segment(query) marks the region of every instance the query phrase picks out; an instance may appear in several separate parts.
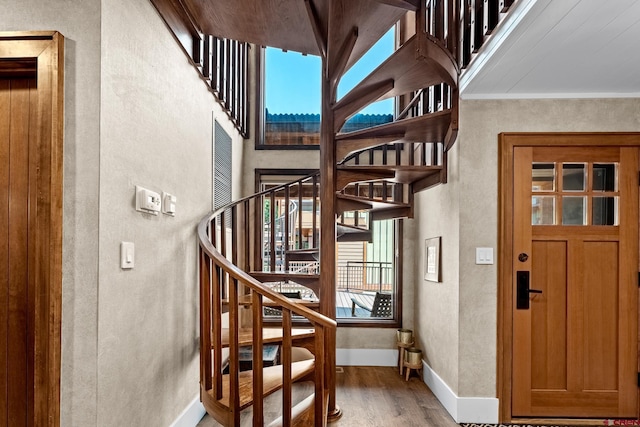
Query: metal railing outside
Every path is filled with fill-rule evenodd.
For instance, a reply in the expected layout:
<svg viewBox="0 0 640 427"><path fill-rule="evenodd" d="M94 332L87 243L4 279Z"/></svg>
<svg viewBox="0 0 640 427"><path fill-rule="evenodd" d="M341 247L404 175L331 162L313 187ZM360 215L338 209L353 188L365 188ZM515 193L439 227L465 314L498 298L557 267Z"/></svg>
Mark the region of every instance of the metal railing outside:
<svg viewBox="0 0 640 427"><path fill-rule="evenodd" d="M353 290L368 291L392 291L394 287L393 284L394 280L393 263L387 262L345 261L346 263L338 265L338 272L337 289L349 291Z"/></svg>

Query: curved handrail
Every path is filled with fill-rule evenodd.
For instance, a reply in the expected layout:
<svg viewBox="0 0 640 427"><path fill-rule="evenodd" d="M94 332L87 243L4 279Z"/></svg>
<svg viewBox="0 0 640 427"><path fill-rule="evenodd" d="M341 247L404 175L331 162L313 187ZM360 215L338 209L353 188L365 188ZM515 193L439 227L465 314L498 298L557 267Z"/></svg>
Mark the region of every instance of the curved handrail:
<svg viewBox="0 0 640 427"><path fill-rule="evenodd" d="M217 250L209 240L207 232L208 224L213 218L217 216L216 214L225 210L225 208L221 208L201 220L198 226L198 236L201 247L205 252L218 266L222 267L235 279L239 280L244 284L281 306L290 310L295 313L305 317L312 323L321 325L325 327L337 327L336 321L294 302L265 286L260 282L242 270L232 263ZM245 199L241 199L243 200L227 205L226 209L238 204Z"/></svg>

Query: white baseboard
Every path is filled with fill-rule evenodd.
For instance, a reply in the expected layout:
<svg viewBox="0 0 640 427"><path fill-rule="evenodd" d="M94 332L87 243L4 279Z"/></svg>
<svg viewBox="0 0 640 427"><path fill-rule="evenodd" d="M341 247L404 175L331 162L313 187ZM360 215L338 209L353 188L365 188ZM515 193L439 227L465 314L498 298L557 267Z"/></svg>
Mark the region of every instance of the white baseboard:
<svg viewBox="0 0 640 427"><path fill-rule="evenodd" d="M494 424L498 423L498 398L474 397L458 397L427 363L423 361L423 380L441 403L457 423L487 423Z"/></svg>
<svg viewBox="0 0 640 427"><path fill-rule="evenodd" d="M336 349L336 364L339 366L397 366L398 354L397 349Z"/></svg>
<svg viewBox="0 0 640 427"><path fill-rule="evenodd" d="M171 427L195 427L205 415L206 411L200 400L199 396L196 396L195 398L182 412L170 426Z"/></svg>

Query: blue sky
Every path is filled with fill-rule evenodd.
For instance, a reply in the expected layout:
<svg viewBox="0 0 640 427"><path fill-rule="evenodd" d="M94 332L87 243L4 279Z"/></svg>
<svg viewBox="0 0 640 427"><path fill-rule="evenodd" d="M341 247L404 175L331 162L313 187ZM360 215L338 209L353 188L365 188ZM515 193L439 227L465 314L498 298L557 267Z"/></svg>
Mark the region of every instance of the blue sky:
<svg viewBox="0 0 640 427"><path fill-rule="evenodd" d="M266 89L266 106L270 113L320 113L320 76L321 62L319 57L309 55L305 56L295 52L283 52L278 49L266 48L266 59L267 67L265 71ZM338 99L345 94L389 56L393 50L394 32L392 27L343 77L338 88ZM361 112L370 114L393 113L393 100L389 99L369 106Z"/></svg>

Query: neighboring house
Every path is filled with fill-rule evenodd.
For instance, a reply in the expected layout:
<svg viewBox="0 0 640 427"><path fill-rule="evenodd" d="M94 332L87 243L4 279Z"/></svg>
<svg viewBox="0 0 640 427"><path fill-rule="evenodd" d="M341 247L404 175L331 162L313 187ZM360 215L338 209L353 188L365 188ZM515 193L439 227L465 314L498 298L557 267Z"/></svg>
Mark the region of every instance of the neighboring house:
<svg viewBox="0 0 640 427"><path fill-rule="evenodd" d="M1 1L0 31L59 31L65 38L62 282L61 426L171 425L187 408L198 413L198 305L196 223L212 208L214 121L232 138L232 199L254 193L254 170L261 168L319 168L316 151L255 150L254 132L245 140L207 88L149 0ZM640 60L632 43L640 37L639 6L634 2L519 0L514 11L461 77L459 135L448 156L449 182L416 194L414 218L404 222L403 327L414 329L426 363L425 380L457 421L498 422L499 363L503 360L496 334L501 313L498 303L499 264L476 265L476 247L492 247L494 260L499 260L499 212L498 135L505 132L640 132ZM337 364L357 353L365 365L395 365L395 328L339 328L337 335ZM134 210L135 185L177 196L176 215L147 216ZM424 241L441 235L442 283L424 281ZM135 243L135 269L120 269L120 244L127 241Z"/></svg>

